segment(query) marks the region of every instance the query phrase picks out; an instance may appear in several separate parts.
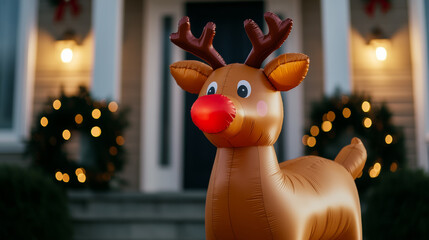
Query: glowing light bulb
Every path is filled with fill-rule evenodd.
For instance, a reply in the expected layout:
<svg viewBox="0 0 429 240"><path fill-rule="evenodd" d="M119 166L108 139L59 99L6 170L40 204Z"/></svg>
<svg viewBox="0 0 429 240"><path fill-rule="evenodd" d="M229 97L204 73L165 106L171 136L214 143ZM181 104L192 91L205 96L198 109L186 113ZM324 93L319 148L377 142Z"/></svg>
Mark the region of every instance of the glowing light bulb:
<svg viewBox="0 0 429 240"><path fill-rule="evenodd" d="M61 61L64 63L70 63L72 61L73 57L73 52L71 48L64 48L61 52Z"/></svg>
<svg viewBox="0 0 429 240"><path fill-rule="evenodd" d="M92 117L95 119L99 119L101 116L101 111L98 109L94 109L92 112Z"/></svg>
<svg viewBox="0 0 429 240"><path fill-rule="evenodd" d="M370 118L366 117L363 122L364 127L369 128L372 126L372 120Z"/></svg>
<svg viewBox="0 0 429 240"><path fill-rule="evenodd" d="M101 131L100 127L96 126L94 126L91 130L91 135L94 137L99 137L101 135Z"/></svg>
<svg viewBox="0 0 429 240"><path fill-rule="evenodd" d="M377 47L375 51L376 55L376 59L379 61L385 61L387 57L387 51L385 47L380 46L378 47Z"/></svg>
<svg viewBox="0 0 429 240"><path fill-rule="evenodd" d="M113 146L112 145L109 149L109 153L113 156L116 156L118 152L117 148Z"/></svg>
<svg viewBox="0 0 429 240"><path fill-rule="evenodd" d="M40 121L40 124L44 127L46 127L48 124L48 119L46 117L42 117Z"/></svg>
<svg viewBox="0 0 429 240"><path fill-rule="evenodd" d="M395 162L393 162L390 166L390 171L392 172L396 172L398 168L398 164Z"/></svg>
<svg viewBox="0 0 429 240"><path fill-rule="evenodd" d="M84 173L80 173L77 177L77 178L80 183L84 183L86 180L86 175Z"/></svg>
<svg viewBox="0 0 429 240"><path fill-rule="evenodd" d="M118 109L118 104L115 102L113 101L108 104L108 109L112 112L116 112Z"/></svg>
<svg viewBox="0 0 429 240"><path fill-rule="evenodd" d="M81 124L83 121L83 116L81 114L77 114L75 117L75 121L77 124Z"/></svg>
<svg viewBox="0 0 429 240"><path fill-rule="evenodd" d="M67 129L65 129L62 134L62 135L65 140L69 140L71 136L71 132Z"/></svg>
<svg viewBox="0 0 429 240"><path fill-rule="evenodd" d="M59 110L61 107L61 101L57 99L53 102L53 107L55 110Z"/></svg>
<svg viewBox="0 0 429 240"><path fill-rule="evenodd" d="M345 118L349 118L351 115L351 110L348 108L344 108L342 112L342 113L344 117Z"/></svg>
<svg viewBox="0 0 429 240"><path fill-rule="evenodd" d="M368 101L364 101L361 106L362 110L365 112L369 112L371 108L371 106L369 102Z"/></svg>
<svg viewBox="0 0 429 240"><path fill-rule="evenodd" d="M316 138L311 136L312 137L308 137L307 141L307 145L310 147L314 147L316 144Z"/></svg>
<svg viewBox="0 0 429 240"><path fill-rule="evenodd" d="M334 112L333 111L329 111L327 114L327 120L331 122L333 122L334 121L336 116Z"/></svg>
<svg viewBox="0 0 429 240"><path fill-rule="evenodd" d="M305 135L302 137L302 141L303 145L307 145L308 138L311 137L309 135Z"/></svg>
<svg viewBox="0 0 429 240"><path fill-rule="evenodd" d="M121 146L124 145L125 141L124 137L122 136L117 136L116 139L116 143Z"/></svg>
<svg viewBox="0 0 429 240"><path fill-rule="evenodd" d="M393 137L389 134L385 136L385 140L386 144L391 144L393 141Z"/></svg>
<svg viewBox="0 0 429 240"><path fill-rule="evenodd" d="M62 181L63 179L63 174L59 171L57 171L55 175L57 181Z"/></svg>
<svg viewBox="0 0 429 240"><path fill-rule="evenodd" d="M63 176L63 181L67 183L68 181L69 183L70 177L67 173L66 173L64 173Z"/></svg>
<svg viewBox="0 0 429 240"><path fill-rule="evenodd" d="M332 128L332 123L329 121L325 121L323 122L321 127L324 132L329 132Z"/></svg>
<svg viewBox="0 0 429 240"><path fill-rule="evenodd" d="M313 125L310 130L311 135L313 136L317 136L319 133L319 127L318 127L314 125Z"/></svg>

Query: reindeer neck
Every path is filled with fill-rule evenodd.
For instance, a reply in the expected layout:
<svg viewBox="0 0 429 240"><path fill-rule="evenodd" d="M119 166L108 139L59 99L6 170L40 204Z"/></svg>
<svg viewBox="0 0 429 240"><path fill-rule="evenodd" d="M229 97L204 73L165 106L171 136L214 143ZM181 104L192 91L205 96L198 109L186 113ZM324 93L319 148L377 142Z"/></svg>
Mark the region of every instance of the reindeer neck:
<svg viewBox="0 0 429 240"><path fill-rule="evenodd" d="M262 194L264 186L271 183L275 183L280 181L271 181L270 178L281 178L281 174L273 146L252 146L254 147L231 148L218 148L212 172L206 199L206 231L209 235L213 235L216 231L216 239L237 239L237 236L247 236L250 232L253 239L272 239L271 232L253 231L256 229L269 229L266 218L260 216L265 214L265 202ZM264 190L264 194L271 194L268 192L275 188L269 187ZM247 219L244 222L240 219Z"/></svg>
<svg viewBox="0 0 429 240"><path fill-rule="evenodd" d="M252 179L254 180L261 177L261 174L265 174L269 175L278 174L280 170L274 148L271 144L270 146L257 146L234 148L218 148L213 169L211 181L219 177L224 180L231 180L227 185L234 183L233 178L237 177L243 180L237 182L246 182L246 184L252 183L246 181ZM252 182L259 185L255 181Z"/></svg>

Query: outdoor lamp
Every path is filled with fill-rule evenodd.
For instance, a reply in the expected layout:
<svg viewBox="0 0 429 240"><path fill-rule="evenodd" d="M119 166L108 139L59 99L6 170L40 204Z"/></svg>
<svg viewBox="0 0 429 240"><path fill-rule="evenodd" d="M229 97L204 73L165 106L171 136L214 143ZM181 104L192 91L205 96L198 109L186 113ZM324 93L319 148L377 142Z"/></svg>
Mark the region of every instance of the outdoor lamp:
<svg viewBox="0 0 429 240"><path fill-rule="evenodd" d="M56 44L60 54L60 58L63 63L70 63L73 59L74 52L77 45L77 37L76 33L72 30L67 30L58 40L57 38Z"/></svg>
<svg viewBox="0 0 429 240"><path fill-rule="evenodd" d="M390 48L390 39L388 39L379 27L375 27L371 32L368 38L368 43L373 49L375 56L378 61L384 61L386 60L388 55L388 51Z"/></svg>

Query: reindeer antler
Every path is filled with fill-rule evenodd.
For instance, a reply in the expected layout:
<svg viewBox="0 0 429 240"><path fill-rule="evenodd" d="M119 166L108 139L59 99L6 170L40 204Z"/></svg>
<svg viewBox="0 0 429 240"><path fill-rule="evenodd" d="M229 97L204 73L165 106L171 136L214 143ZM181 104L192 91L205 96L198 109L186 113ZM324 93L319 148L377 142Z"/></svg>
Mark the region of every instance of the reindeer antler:
<svg viewBox="0 0 429 240"><path fill-rule="evenodd" d="M170 34L170 40L175 44L181 48L191 53L207 62L214 69L216 69L225 66L226 64L222 57L220 55L214 48L212 44L215 33L216 25L212 22L207 23L201 35L198 39L194 37L190 29L190 24L189 17L184 17L179 21L178 32Z"/></svg>
<svg viewBox="0 0 429 240"><path fill-rule="evenodd" d="M245 20L244 25L247 34L253 46L253 47L247 58L245 62L246 65L256 68L259 68L264 60L273 52L281 46L288 36L291 30L293 22L289 18L283 21L279 17L273 13L268 12L263 15L268 26L269 30L268 34L264 35L260 28L253 20L249 19Z"/></svg>

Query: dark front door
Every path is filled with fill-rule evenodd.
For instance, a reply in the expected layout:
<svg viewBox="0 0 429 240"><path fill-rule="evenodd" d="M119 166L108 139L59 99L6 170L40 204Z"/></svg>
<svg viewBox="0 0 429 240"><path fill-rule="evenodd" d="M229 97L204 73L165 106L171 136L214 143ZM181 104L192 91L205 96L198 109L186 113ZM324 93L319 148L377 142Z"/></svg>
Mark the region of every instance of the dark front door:
<svg viewBox="0 0 429 240"><path fill-rule="evenodd" d="M213 45L227 63L243 63L251 50L252 46L245 32L243 25L244 20L249 19L253 19L262 29L263 15L263 2L253 2L240 2L202 3L190 3L186 4L186 12L190 19L192 33L198 38L200 35L206 23L211 21L216 24L216 34L214 38ZM207 188L211 171L215 156L216 148L207 140L203 134L193 123L190 116L190 110L192 105L197 98L197 95L186 93L185 126L184 176L184 189L203 189ZM201 60L187 53L186 59Z"/></svg>

